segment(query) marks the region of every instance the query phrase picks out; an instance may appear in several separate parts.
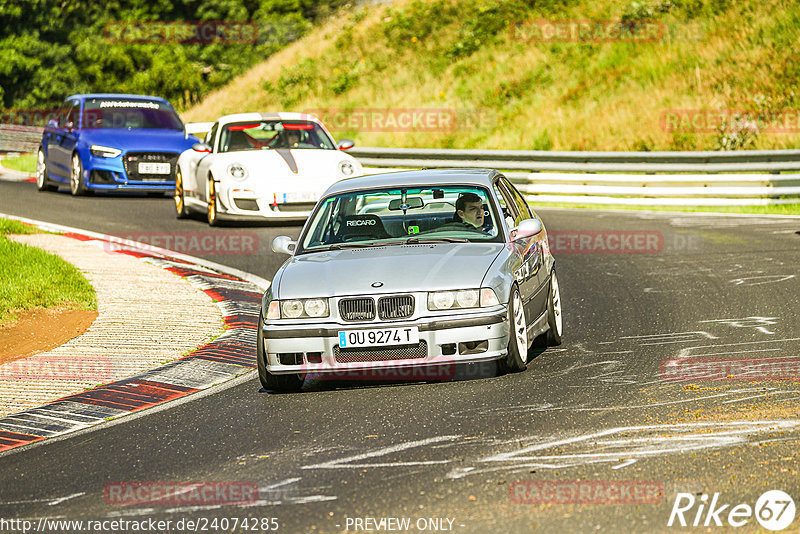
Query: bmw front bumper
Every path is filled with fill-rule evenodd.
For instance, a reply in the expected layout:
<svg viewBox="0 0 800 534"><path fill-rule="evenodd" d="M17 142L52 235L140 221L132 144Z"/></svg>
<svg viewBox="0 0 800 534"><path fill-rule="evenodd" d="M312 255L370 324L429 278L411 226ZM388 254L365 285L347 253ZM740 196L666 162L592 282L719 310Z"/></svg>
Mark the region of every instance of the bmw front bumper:
<svg viewBox="0 0 800 534"><path fill-rule="evenodd" d="M329 322L310 324L285 324L286 320L265 322L259 326L262 330L266 368L272 374L315 373L323 374L356 371L441 366L452 368L454 364L483 362L500 359L507 354L509 332L505 306L498 306L478 313L418 318L411 321L388 321L360 323ZM417 327L419 331L419 344L347 349L339 349L339 332L403 327Z"/></svg>

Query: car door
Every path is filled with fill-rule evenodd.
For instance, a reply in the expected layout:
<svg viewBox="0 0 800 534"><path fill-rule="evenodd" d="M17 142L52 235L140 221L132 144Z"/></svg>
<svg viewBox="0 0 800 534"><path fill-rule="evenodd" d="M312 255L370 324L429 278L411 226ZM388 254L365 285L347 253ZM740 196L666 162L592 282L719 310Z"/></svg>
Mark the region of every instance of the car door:
<svg viewBox="0 0 800 534"><path fill-rule="evenodd" d="M58 127L54 129L53 133L48 141L48 163L55 174L62 178L69 178L71 170L71 164L72 154L76 146L79 133L80 108L81 104L79 99L70 99L65 104L64 113L59 120Z"/></svg>
<svg viewBox="0 0 800 534"><path fill-rule="evenodd" d="M535 288L534 293L531 303L531 308L533 315L530 320L533 320L540 315L546 310L548 294L547 289L549 281L549 273L544 262L545 242L546 236L544 232L531 238L531 250L535 249L536 253L529 256L531 274L535 277ZM524 197L514 185L505 178L501 178L504 187L508 189L520 211L523 215L523 219L537 218L536 217Z"/></svg>
<svg viewBox="0 0 800 534"><path fill-rule="evenodd" d="M67 130L65 126L67 116L72 106L72 100L67 100L60 107L56 118L49 122L44 132L43 138L46 154L46 163L49 173L57 178L64 179L68 178L69 167L65 167L63 163L63 154L59 151Z"/></svg>
<svg viewBox="0 0 800 534"><path fill-rule="evenodd" d="M204 142L212 147L212 152L201 154L199 158L192 163L197 165L192 174L194 178L192 195L206 203L207 199L207 180L211 164L218 149L218 141L219 123L215 122L211 129L207 134Z"/></svg>
<svg viewBox="0 0 800 534"><path fill-rule="evenodd" d="M540 247L535 236L511 242L512 261L509 266L518 285L522 299L525 312L526 322L530 325L541 313L537 305L538 275L541 268L541 256ZM501 205L502 213L508 232L517 226L521 221L529 217L529 210L522 211L505 178L499 177L494 185L496 194Z"/></svg>

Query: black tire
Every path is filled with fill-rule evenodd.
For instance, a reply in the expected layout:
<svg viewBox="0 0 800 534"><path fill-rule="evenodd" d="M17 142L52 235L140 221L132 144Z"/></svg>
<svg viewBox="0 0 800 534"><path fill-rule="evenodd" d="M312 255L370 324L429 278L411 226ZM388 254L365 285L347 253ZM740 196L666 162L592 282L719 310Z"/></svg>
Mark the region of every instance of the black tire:
<svg viewBox="0 0 800 534"><path fill-rule="evenodd" d="M210 176L208 180L207 199L207 220L210 227L219 226L219 221L217 212L216 192L214 178Z"/></svg>
<svg viewBox="0 0 800 534"><path fill-rule="evenodd" d="M509 331L508 353L506 357L498 361L499 365L499 370L503 373L525 371L527 364L528 345L527 338L527 327L520 293L516 284L512 289L507 308L507 316Z"/></svg>
<svg viewBox="0 0 800 534"><path fill-rule="evenodd" d="M555 269L553 269L551 275L549 292L547 305L548 315L548 324L549 328L546 334L546 342L548 346L556 346L562 344L563 318L561 312L561 301L560 290Z"/></svg>
<svg viewBox="0 0 800 534"><path fill-rule="evenodd" d="M53 191L57 190L57 186L51 184L47 174L46 158L42 147L40 147L37 152L36 184L39 191Z"/></svg>
<svg viewBox="0 0 800 534"><path fill-rule="evenodd" d="M82 178L83 172L82 163L78 154L74 153L72 159L72 163L70 173L70 191L73 196L78 196L86 194L87 190Z"/></svg>
<svg viewBox="0 0 800 534"><path fill-rule="evenodd" d="M259 315L259 325L257 331L257 364L259 377L262 387L267 390L279 393L286 393L297 392L301 389L303 382L299 375L294 374L282 375L272 375L266 368L266 355L264 351L264 339L261 325L263 324L263 315Z"/></svg>
<svg viewBox="0 0 800 534"><path fill-rule="evenodd" d="M178 219L185 219L188 215L188 211L185 202L185 195L182 182L182 175L179 168L176 172L175 190L173 198L176 206L176 215Z"/></svg>

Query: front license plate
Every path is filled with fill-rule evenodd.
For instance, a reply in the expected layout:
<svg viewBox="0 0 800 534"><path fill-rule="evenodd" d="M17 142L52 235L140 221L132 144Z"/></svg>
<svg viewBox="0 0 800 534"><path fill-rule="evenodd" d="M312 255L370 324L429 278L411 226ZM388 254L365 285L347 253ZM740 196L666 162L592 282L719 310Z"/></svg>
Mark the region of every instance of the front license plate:
<svg viewBox="0 0 800 534"><path fill-rule="evenodd" d="M138 174L170 174L171 170L170 163L163 163L143 162L138 163Z"/></svg>
<svg viewBox="0 0 800 534"><path fill-rule="evenodd" d="M277 203L287 203L310 202L315 202L318 198L318 194L314 192L295 192L291 193L280 193L276 194Z"/></svg>
<svg viewBox="0 0 800 534"><path fill-rule="evenodd" d="M339 348L349 348L404 345L415 344L419 343L419 333L417 327L404 327L400 328L392 328L361 330L339 331Z"/></svg>

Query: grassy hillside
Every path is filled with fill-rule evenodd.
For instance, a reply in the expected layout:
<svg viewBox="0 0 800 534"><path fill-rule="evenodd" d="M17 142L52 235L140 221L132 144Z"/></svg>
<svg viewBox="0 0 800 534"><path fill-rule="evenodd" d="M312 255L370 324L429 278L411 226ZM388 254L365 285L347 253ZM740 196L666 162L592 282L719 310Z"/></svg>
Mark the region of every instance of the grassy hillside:
<svg viewBox="0 0 800 534"><path fill-rule="evenodd" d="M359 145L576 150L681 150L800 147L800 134L759 131L734 124L713 132L667 131L662 126L664 113L670 110L746 110L762 121L784 110L800 110L800 65L800 13L794 0L582 0L576 1L402 0L389 5L364 7L347 11L211 94L183 115L189 121L212 120L220 114L243 111L306 110L387 110L433 108L452 111L457 127L446 131L410 132L372 132L345 124L335 127L337 137L353 137ZM564 42L536 42L529 39L531 26L522 25L523 32L512 32L514 23L538 19L553 21L619 20L633 26L650 21L663 31L658 39L646 42L627 40ZM790 129L800 129L796 114Z"/></svg>

